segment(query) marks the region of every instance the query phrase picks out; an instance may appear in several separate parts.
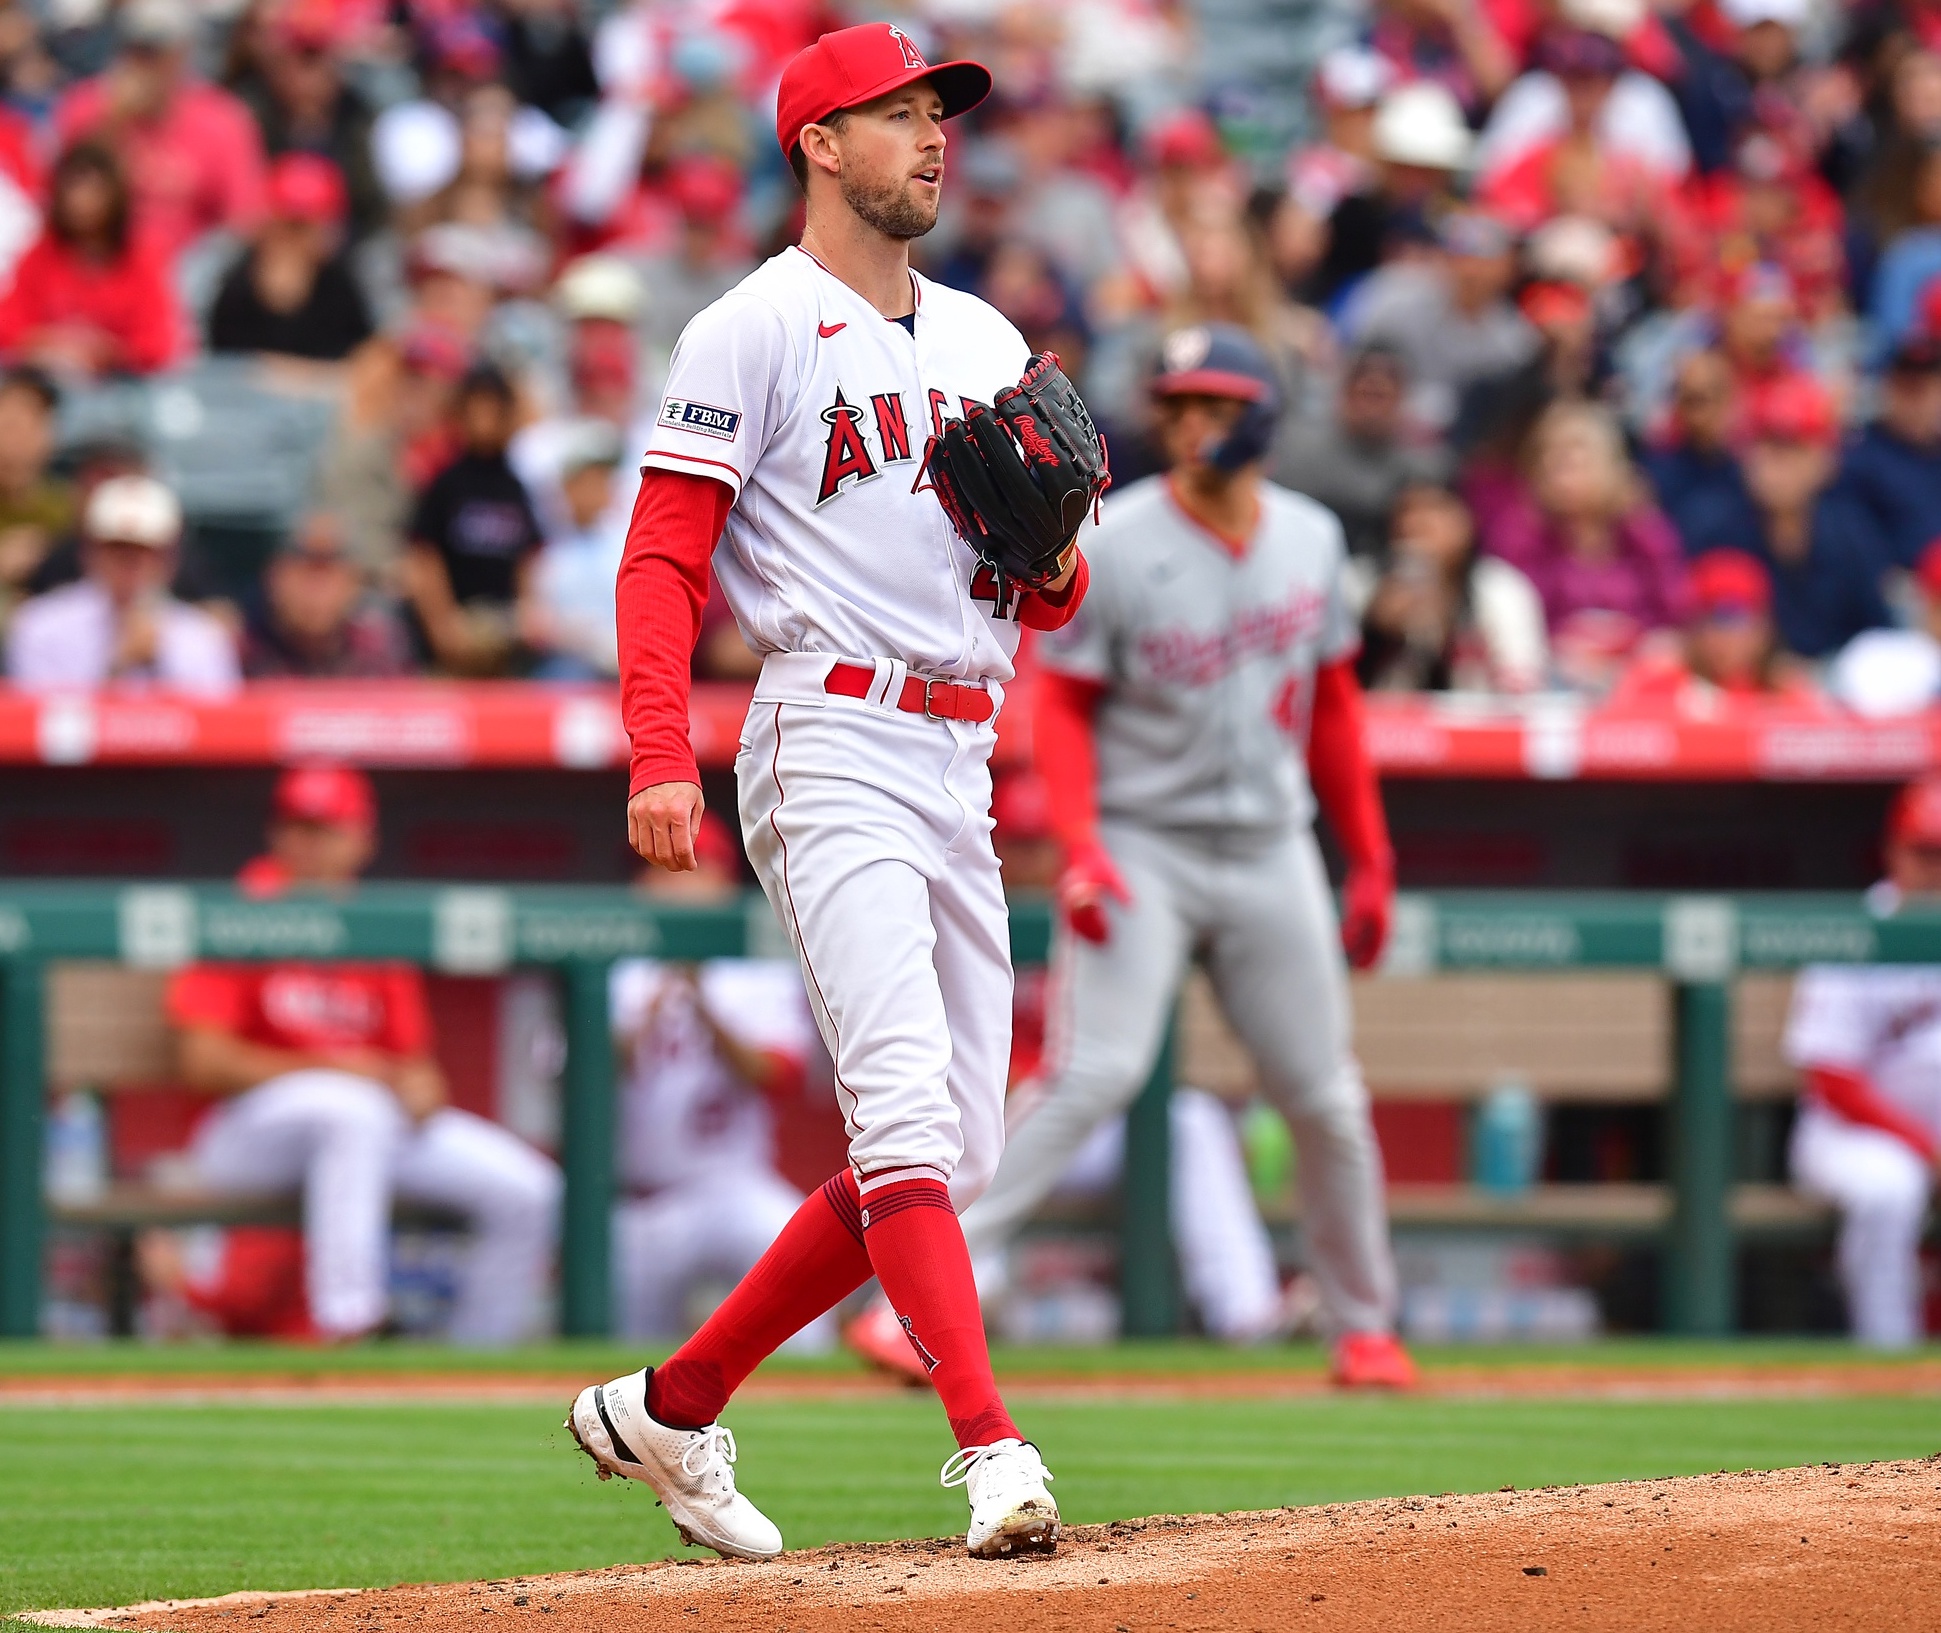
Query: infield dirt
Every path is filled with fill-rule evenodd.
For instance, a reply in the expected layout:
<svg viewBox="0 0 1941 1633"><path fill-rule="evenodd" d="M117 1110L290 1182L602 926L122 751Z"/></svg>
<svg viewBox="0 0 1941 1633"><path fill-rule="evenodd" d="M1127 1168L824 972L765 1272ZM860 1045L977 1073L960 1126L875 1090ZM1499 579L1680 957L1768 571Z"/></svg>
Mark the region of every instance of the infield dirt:
<svg viewBox="0 0 1941 1633"><path fill-rule="evenodd" d="M1846 1465L1481 1495L1424 1496L1220 1516L1165 1516L1069 1530L1054 1558L991 1563L968 1560L958 1539L836 1546L787 1554L767 1564L689 1560L478 1583L285 1594L241 1594L112 1610L35 1612L43 1624L169 1633L652 1633L687 1626L723 1633L960 1630L1225 1633L1246 1629L1460 1629L1791 1630L1941 1628L1941 1457L1921 1461Z"/></svg>

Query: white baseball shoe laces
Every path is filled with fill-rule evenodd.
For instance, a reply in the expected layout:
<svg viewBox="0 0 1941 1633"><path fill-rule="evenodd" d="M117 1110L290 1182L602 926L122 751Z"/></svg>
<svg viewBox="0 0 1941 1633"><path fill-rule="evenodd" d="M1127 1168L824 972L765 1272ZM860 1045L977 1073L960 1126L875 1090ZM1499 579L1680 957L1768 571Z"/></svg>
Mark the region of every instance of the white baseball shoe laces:
<svg viewBox="0 0 1941 1633"><path fill-rule="evenodd" d="M1010 1437L982 1447L963 1448L946 1462L939 1477L944 1488L965 1487L972 1514L966 1540L968 1552L976 1558L999 1558L1022 1552L1054 1552L1060 1529L1058 1509L1045 1484L1053 1479L1036 1447L1029 1442Z"/></svg>
<svg viewBox="0 0 1941 1633"><path fill-rule="evenodd" d="M685 1541L732 1557L762 1559L778 1555L784 1546L778 1528L736 1488L733 1466L739 1453L732 1432L717 1422L699 1429L683 1429L659 1423L646 1411L646 1371L587 1388L575 1399L566 1424L605 1480L617 1475L650 1484Z"/></svg>

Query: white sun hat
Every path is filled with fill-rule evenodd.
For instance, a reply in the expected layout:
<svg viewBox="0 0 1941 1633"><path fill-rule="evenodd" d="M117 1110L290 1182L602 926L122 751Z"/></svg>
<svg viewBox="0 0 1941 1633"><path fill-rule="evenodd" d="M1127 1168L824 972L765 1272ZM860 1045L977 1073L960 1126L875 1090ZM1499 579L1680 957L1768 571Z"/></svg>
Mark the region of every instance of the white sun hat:
<svg viewBox="0 0 1941 1633"><path fill-rule="evenodd" d="M1467 165L1474 147L1474 137L1453 94L1440 84L1421 80L1392 90L1379 104L1373 126L1373 142L1378 157L1388 162L1427 169L1455 171Z"/></svg>
<svg viewBox="0 0 1941 1633"><path fill-rule="evenodd" d="M84 517L84 532L95 540L131 544L154 549L169 549L178 542L182 529L182 511L176 496L161 482L147 475L131 474L109 478L98 485L88 499Z"/></svg>

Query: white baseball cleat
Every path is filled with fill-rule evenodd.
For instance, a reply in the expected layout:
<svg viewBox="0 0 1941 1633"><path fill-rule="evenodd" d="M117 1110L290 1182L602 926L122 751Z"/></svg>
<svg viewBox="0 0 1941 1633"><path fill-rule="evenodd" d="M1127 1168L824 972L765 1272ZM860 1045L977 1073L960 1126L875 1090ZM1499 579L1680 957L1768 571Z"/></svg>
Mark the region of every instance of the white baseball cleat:
<svg viewBox="0 0 1941 1633"><path fill-rule="evenodd" d="M1060 1532L1058 1508L1045 1486L1052 1478L1037 1448L1029 1442L1007 1438L984 1447L963 1448L945 1464L939 1480L944 1487L965 1486L971 1507L971 1519L966 1541L969 1554L982 1558L999 1558L1022 1552L1053 1552Z"/></svg>
<svg viewBox="0 0 1941 1633"><path fill-rule="evenodd" d="M684 1541L731 1557L767 1560L783 1551L780 1530L736 1489L732 1467L738 1454L732 1433L717 1423L694 1431L661 1424L647 1413L645 1399L650 1369L580 1391L565 1422L583 1451L593 1460L602 1481L616 1475L645 1482L656 1492Z"/></svg>

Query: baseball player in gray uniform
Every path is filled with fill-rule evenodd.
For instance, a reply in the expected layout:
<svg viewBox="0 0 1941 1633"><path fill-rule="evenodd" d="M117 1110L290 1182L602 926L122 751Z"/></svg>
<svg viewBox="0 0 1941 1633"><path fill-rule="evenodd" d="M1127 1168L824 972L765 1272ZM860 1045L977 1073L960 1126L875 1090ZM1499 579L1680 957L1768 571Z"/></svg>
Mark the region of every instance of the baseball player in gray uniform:
<svg viewBox="0 0 1941 1633"><path fill-rule="evenodd" d="M1384 1210L1381 1160L1350 1035L1346 964L1372 965L1385 938L1393 890L1392 849L1362 738L1361 697L1351 669L1359 633L1342 595L1343 530L1320 503L1265 482L1260 471L1281 403L1269 360L1244 329L1211 324L1169 336L1153 386L1170 470L1110 499L1088 550L1092 588L1074 620L1044 639L1035 743L1065 854L1040 1106L1011 1136L989 1190L962 1215L974 1254L1000 1248L1044 1199L1094 1126L1128 1106L1150 1074L1187 960L1197 958L1297 1141L1306 1243L1334 1336L1333 1377L1344 1385L1407 1387L1415 1371L1392 1333L1395 1279ZM1350 868L1340 928L1312 826L1317 794Z"/></svg>

